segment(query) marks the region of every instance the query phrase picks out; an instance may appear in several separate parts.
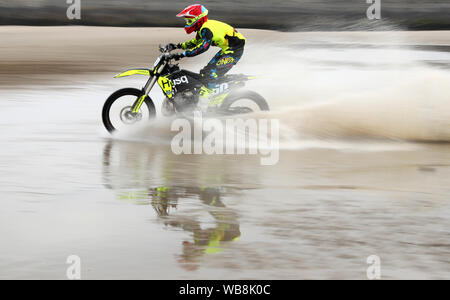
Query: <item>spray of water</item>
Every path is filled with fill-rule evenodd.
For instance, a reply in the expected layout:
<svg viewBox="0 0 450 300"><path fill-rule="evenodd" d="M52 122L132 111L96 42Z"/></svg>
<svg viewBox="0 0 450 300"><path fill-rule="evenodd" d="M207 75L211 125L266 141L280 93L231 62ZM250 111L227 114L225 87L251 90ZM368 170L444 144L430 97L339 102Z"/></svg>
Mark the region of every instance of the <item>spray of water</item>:
<svg viewBox="0 0 450 300"><path fill-rule="evenodd" d="M252 75L263 75L260 79L250 82L247 87L260 93L268 100L272 111L268 113L254 113L245 117L258 118L279 119L281 126L281 146L288 148L318 146L318 142L326 142L326 147L345 141L389 140L416 141L450 141L450 72L442 68L433 67L425 62L435 62L450 61L450 53L445 53L414 49L404 45L408 41L401 40L397 34L392 32L377 33L370 35L362 33L337 33L331 34L309 33L280 33L274 41L273 35L266 39L262 31L256 42L250 43L241 62L233 69L232 73L244 73ZM155 131L157 136L173 137L174 133L170 131L169 121L165 119L135 131L134 138L153 139Z"/></svg>
<svg viewBox="0 0 450 300"><path fill-rule="evenodd" d="M386 33L383 40L378 34L371 40L365 40L363 45L357 38L343 41L322 41L306 34L307 39L302 41L298 39L285 41L283 46L271 44L255 45L248 50L252 53L247 61L249 69L254 73L264 74L265 78L259 83L255 83L253 88L262 92L270 101L272 111L269 116L280 119L285 131L291 133L289 138L294 141L308 136L320 139L327 138L380 138L421 141L450 141L450 71L426 65L423 61L440 62L450 60L450 54L413 49L405 46L388 46L396 40L396 33Z"/></svg>

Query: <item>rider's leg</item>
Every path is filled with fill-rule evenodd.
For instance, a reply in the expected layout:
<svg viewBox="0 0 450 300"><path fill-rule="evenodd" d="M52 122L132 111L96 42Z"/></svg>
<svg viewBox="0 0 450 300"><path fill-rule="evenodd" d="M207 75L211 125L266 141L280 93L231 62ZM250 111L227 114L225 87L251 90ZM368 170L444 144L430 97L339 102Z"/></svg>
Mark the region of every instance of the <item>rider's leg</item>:
<svg viewBox="0 0 450 300"><path fill-rule="evenodd" d="M239 61L243 54L243 49L231 51L231 50L225 52L221 50L211 59L211 61L199 72L209 81L208 86L209 88L213 88L219 79L222 77Z"/></svg>
<svg viewBox="0 0 450 300"><path fill-rule="evenodd" d="M211 60L200 72L202 76L206 77L208 82L207 87L201 89L200 93L199 102L198 106L200 107L202 111L207 111L208 103L215 87L219 79L225 75L240 59L243 53L243 49L239 50L231 51L224 52L220 50Z"/></svg>

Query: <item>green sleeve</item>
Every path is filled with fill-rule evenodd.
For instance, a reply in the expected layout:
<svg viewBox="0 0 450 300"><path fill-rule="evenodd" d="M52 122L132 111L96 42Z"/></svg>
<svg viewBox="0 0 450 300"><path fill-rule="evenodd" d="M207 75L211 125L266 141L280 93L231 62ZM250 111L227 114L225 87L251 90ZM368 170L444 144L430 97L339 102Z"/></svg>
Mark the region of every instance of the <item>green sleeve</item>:
<svg viewBox="0 0 450 300"><path fill-rule="evenodd" d="M202 43L202 39L198 39L197 37L193 39L183 43L181 43L181 48L185 50L194 48L195 47Z"/></svg>

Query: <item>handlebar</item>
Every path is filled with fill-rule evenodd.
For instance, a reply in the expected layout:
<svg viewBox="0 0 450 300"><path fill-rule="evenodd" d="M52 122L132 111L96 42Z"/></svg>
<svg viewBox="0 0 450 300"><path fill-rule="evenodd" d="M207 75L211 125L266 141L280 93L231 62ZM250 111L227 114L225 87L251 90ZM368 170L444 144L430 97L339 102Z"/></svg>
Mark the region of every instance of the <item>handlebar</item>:
<svg viewBox="0 0 450 300"><path fill-rule="evenodd" d="M159 51L163 53L169 53L174 50L176 50L176 47L168 47L172 44L169 44L163 47L160 43L159 45Z"/></svg>
<svg viewBox="0 0 450 300"><path fill-rule="evenodd" d="M162 57L165 59L173 59L171 52L177 49L176 47L171 46L170 48L171 44L169 44L164 47L160 44L159 45L159 51L162 53L161 56ZM175 58L177 60L181 58Z"/></svg>
<svg viewBox="0 0 450 300"><path fill-rule="evenodd" d="M171 51L168 51L167 47L163 47L160 43L159 46L159 51L162 53L169 52Z"/></svg>

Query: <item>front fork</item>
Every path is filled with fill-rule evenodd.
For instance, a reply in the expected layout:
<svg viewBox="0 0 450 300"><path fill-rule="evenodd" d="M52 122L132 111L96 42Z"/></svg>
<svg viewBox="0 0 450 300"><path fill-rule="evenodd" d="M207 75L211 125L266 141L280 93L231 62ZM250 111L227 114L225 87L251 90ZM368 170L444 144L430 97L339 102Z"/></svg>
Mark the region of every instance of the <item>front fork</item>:
<svg viewBox="0 0 450 300"><path fill-rule="evenodd" d="M147 82L143 89L143 95L136 100L133 104L132 109L132 113L136 115L139 111L145 99L148 95L155 84L158 78L160 73L163 69L167 63L164 63L159 67L153 75Z"/></svg>

